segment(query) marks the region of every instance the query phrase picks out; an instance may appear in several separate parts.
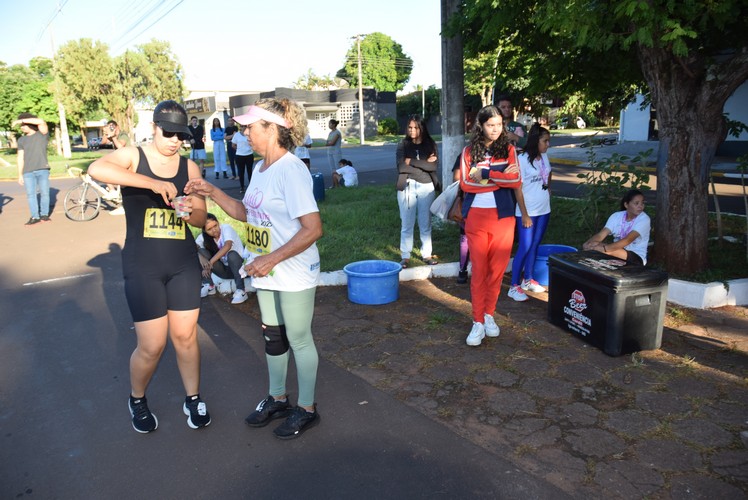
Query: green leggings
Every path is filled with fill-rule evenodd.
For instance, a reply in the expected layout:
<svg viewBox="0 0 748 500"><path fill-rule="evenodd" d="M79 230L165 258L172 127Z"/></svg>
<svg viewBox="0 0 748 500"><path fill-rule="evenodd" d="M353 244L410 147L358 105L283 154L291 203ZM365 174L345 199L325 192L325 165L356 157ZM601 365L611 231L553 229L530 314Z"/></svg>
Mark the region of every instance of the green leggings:
<svg viewBox="0 0 748 500"><path fill-rule="evenodd" d="M311 407L315 401L315 390L318 362L318 355L311 330L314 307L316 287L297 292L285 292L257 289L257 296L263 324L270 326L285 325L286 333L296 363L299 393L297 405ZM286 396L286 384L289 355L287 351L285 354L275 356L267 355L269 378L269 394L275 397Z"/></svg>

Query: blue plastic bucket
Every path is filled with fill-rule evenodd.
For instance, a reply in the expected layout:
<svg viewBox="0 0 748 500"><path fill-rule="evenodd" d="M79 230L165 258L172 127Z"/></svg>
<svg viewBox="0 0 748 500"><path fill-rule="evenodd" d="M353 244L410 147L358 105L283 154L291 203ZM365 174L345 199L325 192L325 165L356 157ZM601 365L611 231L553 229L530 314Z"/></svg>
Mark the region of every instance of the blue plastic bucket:
<svg viewBox="0 0 748 500"><path fill-rule="evenodd" d="M313 185L313 193L316 201L324 201L325 197L325 190L324 177L322 173L312 173Z"/></svg>
<svg viewBox="0 0 748 500"><path fill-rule="evenodd" d="M351 263L345 266L343 270L347 274L348 297L351 302L366 305L378 305L390 303L398 299L399 295L399 274L402 268L400 264L396 262L381 260L369 260Z"/></svg>
<svg viewBox="0 0 748 500"><path fill-rule="evenodd" d="M577 252L577 249L573 247L564 245L545 244L547 245L539 245L535 263L534 262L533 277L539 284L547 287L549 283L549 277L548 258L550 254L562 253Z"/></svg>

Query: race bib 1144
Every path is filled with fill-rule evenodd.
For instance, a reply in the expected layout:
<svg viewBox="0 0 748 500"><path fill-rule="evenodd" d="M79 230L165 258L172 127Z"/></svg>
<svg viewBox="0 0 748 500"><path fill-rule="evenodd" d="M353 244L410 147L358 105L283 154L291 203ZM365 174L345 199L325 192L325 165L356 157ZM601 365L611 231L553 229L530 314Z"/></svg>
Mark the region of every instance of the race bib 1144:
<svg viewBox="0 0 748 500"><path fill-rule="evenodd" d="M174 209L149 208L145 210L144 231L143 236L147 238L154 238L184 240L185 238L186 224L181 218L177 217Z"/></svg>

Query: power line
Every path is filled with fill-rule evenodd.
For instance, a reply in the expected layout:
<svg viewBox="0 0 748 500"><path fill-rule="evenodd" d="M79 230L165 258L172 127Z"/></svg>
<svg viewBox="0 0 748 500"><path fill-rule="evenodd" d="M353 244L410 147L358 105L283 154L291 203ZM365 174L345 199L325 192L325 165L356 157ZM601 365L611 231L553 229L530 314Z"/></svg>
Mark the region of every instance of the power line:
<svg viewBox="0 0 748 500"><path fill-rule="evenodd" d="M36 41L38 43L41 39L46 31L66 4L67 4L68 0L64 0L63 4L58 6L54 11L46 25L41 29Z"/></svg>
<svg viewBox="0 0 748 500"><path fill-rule="evenodd" d="M151 23L124 42L119 43L116 47L123 48L133 41L157 23L181 4L185 0L178 0L177 3L172 6ZM137 21L136 25L143 21L166 2L162 1ZM129 34L135 26L133 25L120 39Z"/></svg>

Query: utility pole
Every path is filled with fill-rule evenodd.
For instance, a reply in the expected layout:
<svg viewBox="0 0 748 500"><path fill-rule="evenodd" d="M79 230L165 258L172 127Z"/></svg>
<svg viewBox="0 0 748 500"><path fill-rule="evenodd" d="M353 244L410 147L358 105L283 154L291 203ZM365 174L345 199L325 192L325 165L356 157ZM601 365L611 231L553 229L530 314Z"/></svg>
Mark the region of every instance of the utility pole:
<svg viewBox="0 0 748 500"><path fill-rule="evenodd" d="M50 29L50 39L52 51L52 56L55 84L55 97L57 101L60 124L60 136L58 139L57 144L58 154L60 151L60 145L63 158L72 158L72 154L68 132L67 125L65 108L60 97L59 80L57 73L55 58L56 53L52 29Z"/></svg>
<svg viewBox="0 0 748 500"><path fill-rule="evenodd" d="M452 182L451 166L457 156L463 149L465 142L464 135L465 131L464 118L464 82L463 49L462 39L460 34L450 37L444 35L445 28L452 16L459 15L460 0L441 0L442 41L442 94L441 98L442 122L442 182L445 187Z"/></svg>
<svg viewBox="0 0 748 500"><path fill-rule="evenodd" d="M363 95L362 72L362 68L361 45L360 40L362 35L356 35L358 58L358 72L359 94L358 98L359 102L360 137L360 142L362 146L365 142L365 121L364 110Z"/></svg>

